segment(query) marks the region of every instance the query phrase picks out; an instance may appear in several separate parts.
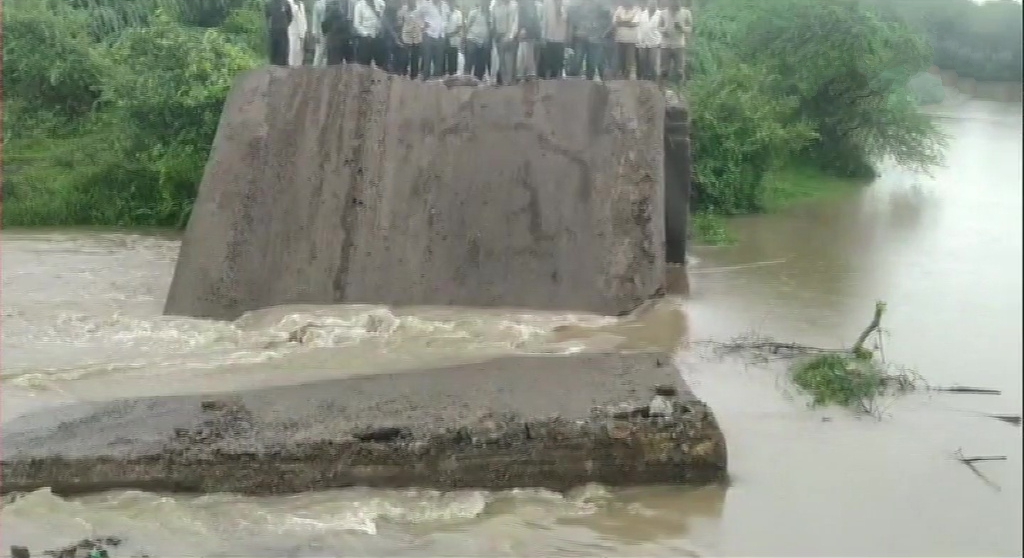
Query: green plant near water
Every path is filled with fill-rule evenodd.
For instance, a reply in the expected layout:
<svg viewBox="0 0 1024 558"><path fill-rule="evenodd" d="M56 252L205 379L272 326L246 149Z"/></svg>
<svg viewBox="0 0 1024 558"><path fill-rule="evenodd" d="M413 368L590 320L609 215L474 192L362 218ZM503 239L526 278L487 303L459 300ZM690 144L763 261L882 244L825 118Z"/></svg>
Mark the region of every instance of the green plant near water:
<svg viewBox="0 0 1024 558"><path fill-rule="evenodd" d="M810 406L825 406L834 405L880 418L885 409L885 402L896 396L924 387L923 378L913 371L893 366L886 361L883 346L881 321L887 305L883 302L877 302L872 320L849 349L820 348L794 343L784 343L765 338L741 339L725 343L708 342L720 352L728 354L743 353L756 355L767 360L785 359L790 362L787 372L790 381L810 398Z"/></svg>
<svg viewBox="0 0 1024 558"><path fill-rule="evenodd" d="M735 238L729 233L724 219L720 215L705 211L696 212L691 218L692 234L696 241L701 244L713 246L720 246L735 244Z"/></svg>
<svg viewBox="0 0 1024 558"><path fill-rule="evenodd" d="M827 352L798 360L790 369L790 378L795 385L810 395L812 406L838 405L866 414L879 415L883 409L880 403L886 396L899 394L916 389L921 382L921 378L913 372L902 370L893 370L885 361L881 348L881 320L886 307L885 302L877 302L872 320L849 350ZM872 335L878 339L877 349L869 349L866 345Z"/></svg>

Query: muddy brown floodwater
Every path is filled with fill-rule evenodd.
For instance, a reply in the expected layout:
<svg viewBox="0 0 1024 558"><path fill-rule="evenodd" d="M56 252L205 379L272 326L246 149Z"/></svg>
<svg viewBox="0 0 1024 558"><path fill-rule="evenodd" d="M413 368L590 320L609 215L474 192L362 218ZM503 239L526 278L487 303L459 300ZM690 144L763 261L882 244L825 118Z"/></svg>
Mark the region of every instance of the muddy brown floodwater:
<svg viewBox="0 0 1024 558"><path fill-rule="evenodd" d="M400 310L377 307L288 307L255 312L229 324L159 316L178 246L174 237L68 230L3 233L3 416L72 399L102 399L133 394L214 391L484 358L500 354L656 347L675 350L688 382L716 411L728 438L733 480L729 488L609 490L592 485L565 496L530 489L505 493L349 490L270 498L117 492L66 500L41 491L4 501L0 517L3 543L45 548L94 534L123 536L131 548L155 556L436 556L440 555L677 556L755 555L772 556L1019 556L1021 552L1021 429L986 417L984 413L1020 413L1022 366L1022 262L1021 107L971 101L946 111L941 123L953 137L947 165L931 177L890 169L873 185L776 214L734 220L737 246L695 249L690 298L669 298L637 316L617 320L598 316L428 308ZM886 355L892 361L914 367L934 385L966 384L1001 389L1001 396L919 394L893 402L884 420L857 418L837 409L810 409L776 369L715 360L687 340L726 339L750 332L817 345L848 345L867 321L876 298L888 301ZM958 448L966 454L1006 455L1007 461L978 464L983 479L951 457ZM289 331L305 323L319 324L303 348L282 343Z"/></svg>

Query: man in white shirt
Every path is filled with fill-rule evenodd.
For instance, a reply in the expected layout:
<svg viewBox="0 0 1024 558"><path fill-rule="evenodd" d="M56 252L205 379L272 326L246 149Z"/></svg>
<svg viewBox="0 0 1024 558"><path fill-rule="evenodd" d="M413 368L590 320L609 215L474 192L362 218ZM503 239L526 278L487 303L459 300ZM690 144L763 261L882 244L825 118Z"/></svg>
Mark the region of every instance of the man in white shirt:
<svg viewBox="0 0 1024 558"><path fill-rule="evenodd" d="M375 60L381 60L378 51L378 38L381 28L381 15L384 9L384 0L358 0L354 8L353 26L356 39L356 61L360 64L369 65Z"/></svg>
<svg viewBox="0 0 1024 558"><path fill-rule="evenodd" d="M669 7L661 11L659 25L661 32L661 76L663 80L683 80L685 75L685 63L687 38L692 31L692 14L687 8L683 6L681 0L669 0Z"/></svg>
<svg viewBox="0 0 1024 558"><path fill-rule="evenodd" d="M634 0L624 0L622 4L616 9L613 15L613 23L615 30L615 37L617 60L617 74L620 79L632 79L636 60L637 27L642 10L634 4Z"/></svg>
<svg viewBox="0 0 1024 558"><path fill-rule="evenodd" d="M544 0L541 22L543 43L539 66L539 74L542 79L557 79L562 77L565 57L565 49L569 31L567 7L563 0Z"/></svg>
<svg viewBox="0 0 1024 558"><path fill-rule="evenodd" d="M657 75L657 61L661 44L660 23L660 13L657 8L657 0L648 0L648 7L639 15L637 31L637 50L638 54L637 77L644 80L655 80Z"/></svg>
<svg viewBox="0 0 1024 558"><path fill-rule="evenodd" d="M512 84L516 76L516 65L518 50L518 34L519 30L518 15L518 3L514 0L497 0L491 8L493 36L494 43L497 51L498 61L497 67L494 71L498 74L499 82L503 85Z"/></svg>
<svg viewBox="0 0 1024 558"><path fill-rule="evenodd" d="M454 75L459 73L459 66L458 61L460 48L464 34L464 20L462 11L456 6L449 5L449 10L447 14L445 31L447 43L445 50L445 73L448 75Z"/></svg>
<svg viewBox="0 0 1024 558"><path fill-rule="evenodd" d="M443 76L445 45L446 14L441 0L423 0L418 8L420 19L424 25L423 44L422 48L423 54L423 60L422 75L424 80Z"/></svg>
<svg viewBox="0 0 1024 558"><path fill-rule="evenodd" d="M466 73L474 75L480 82L484 79L490 59L492 42L491 37L491 14L488 0L479 0L479 5L471 10L466 20L465 64Z"/></svg>

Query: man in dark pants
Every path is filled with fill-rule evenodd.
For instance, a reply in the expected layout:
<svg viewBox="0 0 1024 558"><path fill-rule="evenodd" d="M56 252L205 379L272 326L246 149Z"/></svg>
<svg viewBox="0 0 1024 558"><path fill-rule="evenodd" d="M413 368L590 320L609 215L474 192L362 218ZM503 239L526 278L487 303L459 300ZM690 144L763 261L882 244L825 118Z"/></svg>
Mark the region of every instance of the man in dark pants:
<svg viewBox="0 0 1024 558"><path fill-rule="evenodd" d="M445 31L446 19L442 14L442 0L423 0L418 9L424 29L422 52L423 61L422 70L422 80L443 77L444 54L446 42Z"/></svg>
<svg viewBox="0 0 1024 558"><path fill-rule="evenodd" d="M587 79L592 80L596 77L606 79L606 59L605 55L607 39L613 27L611 10L600 0L590 0L581 3L575 12L575 17L571 19L570 24L574 38L579 47L575 59L578 65L572 73L576 73L583 69L578 66L585 63L585 75Z"/></svg>
<svg viewBox="0 0 1024 558"><path fill-rule="evenodd" d="M542 28L543 40L538 71L542 79L561 79L563 72L565 53L565 47L569 29L567 20L568 11L562 0L543 0Z"/></svg>
<svg viewBox="0 0 1024 558"><path fill-rule="evenodd" d="M479 80L483 80L487 72L491 57L490 26L490 12L489 8L490 0L480 0L480 4L470 12L466 20L466 41L465 58L466 72L473 75Z"/></svg>
<svg viewBox="0 0 1024 558"><path fill-rule="evenodd" d="M400 45L399 41L400 27L398 20L398 12L402 0L385 0L385 7L382 15L380 59L378 65L390 73L398 73L400 54Z"/></svg>
<svg viewBox="0 0 1024 558"><path fill-rule="evenodd" d="M289 47L288 27L292 21L293 16L290 5L286 0L269 0L265 6L265 14L268 22L269 40L269 56L271 64L284 66L288 65Z"/></svg>
<svg viewBox="0 0 1024 558"><path fill-rule="evenodd" d="M411 79L415 79L419 76L421 64L421 50L423 39L423 27L417 7L417 0L406 0L406 4L398 11L398 19L401 31L401 46L399 60L399 74L408 75Z"/></svg>
<svg viewBox="0 0 1024 558"><path fill-rule="evenodd" d="M342 0L327 0L324 19L321 24L321 29L326 44L327 64L334 65L351 60L350 48L351 32L351 24L347 15L348 9L346 3Z"/></svg>
<svg viewBox="0 0 1024 558"><path fill-rule="evenodd" d="M381 22L384 5L383 0L357 0L354 11L353 26L356 38L356 59L359 64L366 65L373 63L380 67L382 58L380 54L381 46Z"/></svg>

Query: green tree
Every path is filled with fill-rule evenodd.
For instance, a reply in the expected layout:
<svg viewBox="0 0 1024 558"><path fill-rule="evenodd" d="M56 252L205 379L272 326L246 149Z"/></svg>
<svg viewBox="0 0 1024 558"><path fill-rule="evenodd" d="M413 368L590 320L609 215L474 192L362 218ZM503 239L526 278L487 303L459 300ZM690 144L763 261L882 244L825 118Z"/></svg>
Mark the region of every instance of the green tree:
<svg viewBox="0 0 1024 558"><path fill-rule="evenodd" d="M941 160L944 139L928 117L920 113L907 88L910 78L928 67L932 55L927 42L904 21L883 16L858 0L704 0L697 15L693 79L687 87L693 113L697 210L732 213L764 210L767 200L766 176L778 167L796 160L811 161L837 176L863 176L873 173L873 164L890 157L903 165L925 169Z"/></svg>
<svg viewBox="0 0 1024 558"><path fill-rule="evenodd" d="M762 68L734 61L715 72L702 75L691 84L688 92L692 109L694 176L697 187L694 201L698 210L714 213L733 214L764 210L766 205L765 177L816 136L808 124L795 119L798 98L776 95L778 78L769 74Z"/></svg>
<svg viewBox="0 0 1024 558"><path fill-rule="evenodd" d="M246 46L255 41L218 30L185 24L180 18L183 10L157 11L138 20L128 17L109 21L109 10L129 3L83 1L77 6L45 0L8 0L5 11L5 42L7 93L7 140L4 164L4 224L180 225L188 215L228 90L238 74L258 64L263 57ZM260 13L252 1L229 14L235 16L244 9ZM157 5L171 0L140 0Z"/></svg>

